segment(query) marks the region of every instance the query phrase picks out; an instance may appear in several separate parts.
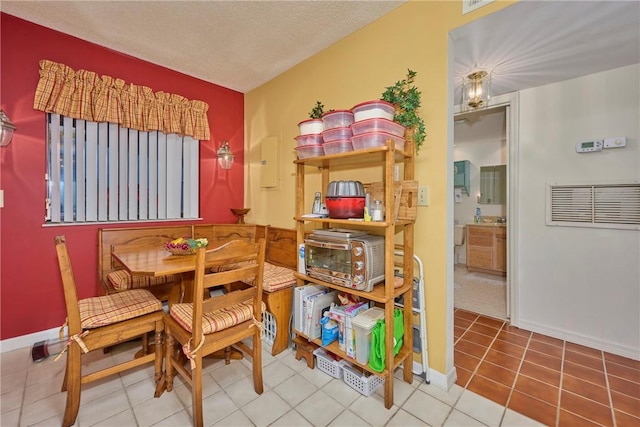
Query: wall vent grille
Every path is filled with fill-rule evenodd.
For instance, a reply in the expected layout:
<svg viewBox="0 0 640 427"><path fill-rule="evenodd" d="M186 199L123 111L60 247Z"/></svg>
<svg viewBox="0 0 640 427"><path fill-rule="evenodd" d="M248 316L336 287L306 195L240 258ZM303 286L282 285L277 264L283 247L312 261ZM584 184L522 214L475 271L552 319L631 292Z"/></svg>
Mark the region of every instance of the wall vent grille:
<svg viewBox="0 0 640 427"><path fill-rule="evenodd" d="M547 225L554 225L605 228L634 229L640 231L640 184L636 183L622 184L568 185L549 185L547 193Z"/></svg>

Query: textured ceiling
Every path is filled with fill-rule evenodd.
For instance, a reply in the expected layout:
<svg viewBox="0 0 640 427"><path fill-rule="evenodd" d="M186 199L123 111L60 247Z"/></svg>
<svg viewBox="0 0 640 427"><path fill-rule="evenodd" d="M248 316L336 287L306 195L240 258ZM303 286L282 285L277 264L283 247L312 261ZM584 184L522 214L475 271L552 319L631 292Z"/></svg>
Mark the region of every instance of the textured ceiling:
<svg viewBox="0 0 640 427"><path fill-rule="evenodd" d="M454 75L456 84L455 103L461 102L461 84L464 76L475 70L481 69L492 72L492 92L494 96L591 74L640 62L640 1L523 1L452 31L455 44Z"/></svg>
<svg viewBox="0 0 640 427"><path fill-rule="evenodd" d="M127 1L13 1L1 0L0 7L2 11L21 18L147 61L241 92L246 92L266 82L318 52L379 18L406 2L397 0L387 1Z"/></svg>
<svg viewBox="0 0 640 427"><path fill-rule="evenodd" d="M125 1L13 1L1 0L0 7L2 11L36 23L210 82L242 92L246 92L266 82L318 52L379 18L405 2L401 1ZM454 75L456 82L456 104L461 100L460 83L463 76L478 68L493 72L492 93L497 95L564 80L640 62L640 1L602 1L522 1L452 31L452 37L455 42Z"/></svg>

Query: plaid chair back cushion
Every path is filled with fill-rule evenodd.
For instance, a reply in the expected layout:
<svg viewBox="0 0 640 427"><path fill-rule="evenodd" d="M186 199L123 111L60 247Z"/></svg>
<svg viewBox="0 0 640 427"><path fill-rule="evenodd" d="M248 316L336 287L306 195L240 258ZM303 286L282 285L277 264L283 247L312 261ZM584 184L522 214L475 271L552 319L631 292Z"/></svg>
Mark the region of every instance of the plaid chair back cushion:
<svg viewBox="0 0 640 427"><path fill-rule="evenodd" d="M103 296L83 299L78 301L82 329L88 329L95 328L130 319L157 311L162 310L162 303L148 291L143 289L125 291Z"/></svg>
<svg viewBox="0 0 640 427"><path fill-rule="evenodd" d="M204 314L202 324L204 334L208 334L225 329L244 322L251 319L253 315L253 308L252 299L247 301L218 310ZM192 332L192 321L193 305L190 303L183 303L179 304L173 304L170 309L170 316L174 319L187 331ZM262 306L262 312L266 311L266 306L263 301Z"/></svg>
<svg viewBox="0 0 640 427"><path fill-rule="evenodd" d="M175 281L175 277L173 275L161 276L157 277L137 275L133 276L126 270L117 270L108 274L107 279L115 291L122 291L130 289L138 289L168 283Z"/></svg>

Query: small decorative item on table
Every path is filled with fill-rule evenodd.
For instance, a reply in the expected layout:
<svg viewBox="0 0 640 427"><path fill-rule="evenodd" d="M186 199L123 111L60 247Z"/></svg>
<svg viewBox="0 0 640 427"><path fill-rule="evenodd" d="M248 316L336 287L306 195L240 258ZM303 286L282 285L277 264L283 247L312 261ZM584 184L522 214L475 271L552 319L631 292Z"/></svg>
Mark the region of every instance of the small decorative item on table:
<svg viewBox="0 0 640 427"><path fill-rule="evenodd" d="M166 243L165 247L167 251L174 255L188 255L195 254L198 248L208 246L208 240L205 238L194 239L190 238L179 238L167 243Z"/></svg>

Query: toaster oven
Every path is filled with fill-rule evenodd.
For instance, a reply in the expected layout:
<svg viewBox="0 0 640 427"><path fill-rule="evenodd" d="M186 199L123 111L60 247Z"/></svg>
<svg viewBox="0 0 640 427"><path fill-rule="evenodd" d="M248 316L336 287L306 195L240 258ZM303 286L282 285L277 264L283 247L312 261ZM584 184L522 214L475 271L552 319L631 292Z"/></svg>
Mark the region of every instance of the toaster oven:
<svg viewBox="0 0 640 427"><path fill-rule="evenodd" d="M333 284L367 292L371 291L374 285L383 281L385 272L384 243L384 237L351 230L337 229L316 230L305 239L305 259L306 275Z"/></svg>

